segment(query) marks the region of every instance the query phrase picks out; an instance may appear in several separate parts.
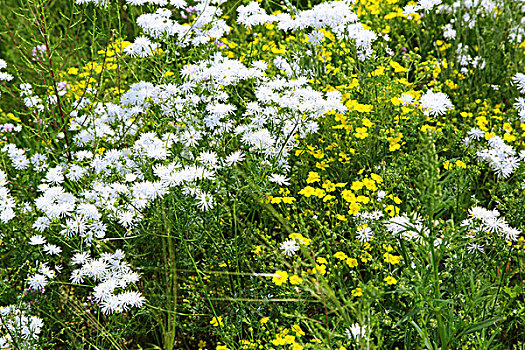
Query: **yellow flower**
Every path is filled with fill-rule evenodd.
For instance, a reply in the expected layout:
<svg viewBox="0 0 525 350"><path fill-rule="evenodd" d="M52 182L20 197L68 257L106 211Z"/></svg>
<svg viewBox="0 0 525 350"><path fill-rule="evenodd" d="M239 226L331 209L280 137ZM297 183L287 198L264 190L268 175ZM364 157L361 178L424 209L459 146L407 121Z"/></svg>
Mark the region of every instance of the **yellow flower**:
<svg viewBox="0 0 525 350"><path fill-rule="evenodd" d="M385 278L384 277L384 281L389 285L394 285L398 282L397 281L394 277L390 276L389 276Z"/></svg>
<svg viewBox="0 0 525 350"><path fill-rule="evenodd" d="M400 144L396 143L391 143L389 147L389 151L393 152L394 151L395 151L401 148Z"/></svg>
<svg viewBox="0 0 525 350"><path fill-rule="evenodd" d="M256 246L254 250L250 251L256 255L259 255L260 251L261 253L262 247L263 246L260 245Z"/></svg>
<svg viewBox="0 0 525 350"><path fill-rule="evenodd" d="M355 137L359 139L364 139L368 136L367 129L368 128L362 127L358 127L357 129L356 127L356 132L354 134Z"/></svg>
<svg viewBox="0 0 525 350"><path fill-rule="evenodd" d="M484 136L486 140L490 140L493 137L497 135L493 132L485 132L485 135Z"/></svg>
<svg viewBox="0 0 525 350"><path fill-rule="evenodd" d="M353 192L352 192L349 190L343 190L341 193L343 199L347 202L348 202L352 203L356 201L356 197Z"/></svg>
<svg viewBox="0 0 525 350"><path fill-rule="evenodd" d="M288 278L288 272L279 270L275 272L273 278L272 277L272 282L279 286L286 282Z"/></svg>
<svg viewBox="0 0 525 350"><path fill-rule="evenodd" d="M306 183L312 183L320 181L320 177L318 173L316 172L309 172L308 177L306 181L308 182Z"/></svg>
<svg viewBox="0 0 525 350"><path fill-rule="evenodd" d="M338 214L336 214L336 218L341 221L347 221L347 219L344 215Z"/></svg>
<svg viewBox="0 0 525 350"><path fill-rule="evenodd" d="M363 196L362 197L361 195L356 198L357 202L359 202L365 204L369 203L370 199L369 197Z"/></svg>
<svg viewBox="0 0 525 350"><path fill-rule="evenodd" d="M390 65L394 68L394 72L397 73L403 73L407 71L408 70L404 67L403 67L398 63L394 61L390 61Z"/></svg>
<svg viewBox="0 0 525 350"><path fill-rule="evenodd" d="M466 164L462 161L461 160L457 160L456 162L456 166L462 168L466 169L464 168L466 168Z"/></svg>
<svg viewBox="0 0 525 350"><path fill-rule="evenodd" d="M358 297L363 295L363 291L361 287L360 289L359 287L355 289L351 292L353 296Z"/></svg>
<svg viewBox="0 0 525 350"><path fill-rule="evenodd" d="M226 346L222 345L218 345L216 348L216 350L231 350Z"/></svg>
<svg viewBox="0 0 525 350"><path fill-rule="evenodd" d="M326 202L330 200L335 198L335 196L331 195L326 195L325 197L324 195L323 202Z"/></svg>
<svg viewBox="0 0 525 350"><path fill-rule="evenodd" d="M306 197L310 197L315 194L315 188L314 188L310 186L307 186L300 191L297 193L301 194Z"/></svg>
<svg viewBox="0 0 525 350"><path fill-rule="evenodd" d="M290 284L297 285L301 284L303 281L303 279L296 275L292 275L289 280Z"/></svg>
<svg viewBox="0 0 525 350"><path fill-rule="evenodd" d="M328 192L332 192L336 190L336 185L330 181L328 180L326 180L322 185L323 188Z"/></svg>
<svg viewBox="0 0 525 350"><path fill-rule="evenodd" d="M292 204L296 199L293 197L283 197L281 198L283 203L288 204Z"/></svg>
<svg viewBox="0 0 525 350"><path fill-rule="evenodd" d="M222 328L224 325L224 324L221 316L217 317L213 317L213 318L210 322L211 325L215 327L218 327L220 325Z"/></svg>
<svg viewBox="0 0 525 350"><path fill-rule="evenodd" d="M354 181L352 184L351 189L354 191L358 191L364 187L364 184L362 182L358 181Z"/></svg>
<svg viewBox="0 0 525 350"><path fill-rule="evenodd" d="M79 71L79 69L74 67L72 67L68 69L68 74L71 75L77 75Z"/></svg>
<svg viewBox="0 0 525 350"><path fill-rule="evenodd" d="M293 239L297 239L299 242L299 243L307 246L309 245L311 240L305 237L298 233L293 233L289 235L289 238Z"/></svg>
<svg viewBox="0 0 525 350"><path fill-rule="evenodd" d="M334 254L334 257L340 260L345 260L349 257L343 252L339 251Z"/></svg>
<svg viewBox="0 0 525 350"><path fill-rule="evenodd" d="M384 255L384 261L386 262L394 265L400 262L401 258L401 256L398 256L390 254L387 251Z"/></svg>
<svg viewBox="0 0 525 350"><path fill-rule="evenodd" d="M292 350L303 350L304 348L304 347L297 343L293 343L292 348Z"/></svg>
<svg viewBox="0 0 525 350"><path fill-rule="evenodd" d="M275 339L272 339L271 342L272 344L277 346L280 345L285 345L286 343L285 339L281 336L283 335L278 334Z"/></svg>
<svg viewBox="0 0 525 350"><path fill-rule="evenodd" d="M269 320L271 318L267 317L264 317L260 319L260 323L262 324L266 324Z"/></svg>
<svg viewBox="0 0 525 350"><path fill-rule="evenodd" d="M372 191L376 191L377 189L377 188L374 181L371 179L369 179L365 178L362 182L365 187L369 190Z"/></svg>
<svg viewBox="0 0 525 350"><path fill-rule="evenodd" d="M273 197L270 199L270 203L274 204L278 204L281 203L282 199L281 197Z"/></svg>
<svg viewBox="0 0 525 350"><path fill-rule="evenodd" d="M512 135L509 133L505 133L503 137L504 140L508 142L512 142L516 140L516 137Z"/></svg>
<svg viewBox="0 0 525 350"><path fill-rule="evenodd" d="M350 204L348 212L351 215L355 215L359 212L360 208L360 205L356 202L354 202Z"/></svg>
<svg viewBox="0 0 525 350"><path fill-rule="evenodd" d="M312 194L315 196L320 197L318 198L323 198L326 194L326 193L323 189L319 188L316 188L314 193Z"/></svg>
<svg viewBox="0 0 525 350"><path fill-rule="evenodd" d="M396 207L392 205L387 205L387 207L385 207L385 211L389 214L388 215L392 217L399 214L399 208Z"/></svg>
<svg viewBox="0 0 525 350"><path fill-rule="evenodd" d="M300 328L301 327L297 325L293 325L291 328L296 334L299 338L300 337L305 335L305 332Z"/></svg>
<svg viewBox="0 0 525 350"><path fill-rule="evenodd" d="M318 257L316 260L317 263L322 264L326 264L328 263L326 259L323 257Z"/></svg>
<svg viewBox="0 0 525 350"><path fill-rule="evenodd" d="M358 262L357 259L353 258L347 258L346 261L347 265L351 268L356 267L358 266Z"/></svg>
<svg viewBox="0 0 525 350"><path fill-rule="evenodd" d="M369 128L375 125L375 124L371 122L368 118L364 118L363 120L362 118L362 123L365 127Z"/></svg>
<svg viewBox="0 0 525 350"><path fill-rule="evenodd" d="M371 105L356 104L354 107L354 109L358 112L365 113L369 113L373 110L373 106Z"/></svg>
<svg viewBox="0 0 525 350"><path fill-rule="evenodd" d="M321 274L321 275L325 275L326 273L326 265L322 265L316 264L316 266L312 271L312 273L316 273L317 272Z"/></svg>
<svg viewBox="0 0 525 350"><path fill-rule="evenodd" d="M329 164L324 161L320 161L322 162L316 162L316 168L318 168L322 170L323 170L329 167Z"/></svg>
<svg viewBox="0 0 525 350"><path fill-rule="evenodd" d="M295 336L289 334L284 336L284 340L287 344L291 344L295 343Z"/></svg>

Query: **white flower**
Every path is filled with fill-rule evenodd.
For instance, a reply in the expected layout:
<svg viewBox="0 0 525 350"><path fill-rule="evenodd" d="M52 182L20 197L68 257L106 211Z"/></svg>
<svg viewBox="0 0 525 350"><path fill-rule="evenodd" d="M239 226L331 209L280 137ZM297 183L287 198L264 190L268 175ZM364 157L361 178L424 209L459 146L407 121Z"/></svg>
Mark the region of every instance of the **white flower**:
<svg viewBox="0 0 525 350"><path fill-rule="evenodd" d="M203 211L206 211L214 208L214 201L213 197L209 194L205 192L200 192L197 197L198 201L199 200L198 204L199 208Z"/></svg>
<svg viewBox="0 0 525 350"><path fill-rule="evenodd" d="M125 53L131 56L136 57L134 56L142 57L146 57L150 55L158 49L158 44L151 42L146 36L140 36L135 39L134 43L128 46L124 49Z"/></svg>
<svg viewBox="0 0 525 350"><path fill-rule="evenodd" d="M282 175L273 173L269 177L269 181L272 182L273 182L281 186L286 186L290 185L289 180L290 182L290 179Z"/></svg>
<svg viewBox="0 0 525 350"><path fill-rule="evenodd" d="M360 241L364 243L369 241L373 235L373 233L370 227L366 226L363 226L358 228L356 238Z"/></svg>
<svg viewBox="0 0 525 350"><path fill-rule="evenodd" d="M414 97L412 95L403 93L400 97L400 101L401 100L403 105L406 106L410 104L413 104L414 100Z"/></svg>
<svg viewBox="0 0 525 350"><path fill-rule="evenodd" d="M295 239L291 239L283 242L280 245L280 249L282 250L282 254L289 256L293 256L299 249L300 248L298 244Z"/></svg>
<svg viewBox="0 0 525 350"><path fill-rule="evenodd" d="M520 93L525 93L525 74L520 73L516 73L513 78L512 80L514 84L516 84Z"/></svg>
<svg viewBox="0 0 525 350"><path fill-rule="evenodd" d="M426 92L422 97L421 95L420 103L421 107L426 115L430 114L434 116L437 115L443 115L449 110L453 108L453 105L447 95L441 92L436 93L431 90Z"/></svg>
<svg viewBox="0 0 525 350"><path fill-rule="evenodd" d="M456 35L456 30L453 29L452 24L450 24L450 23L446 25L442 27L442 28L444 32L444 37L447 39L455 39Z"/></svg>
<svg viewBox="0 0 525 350"><path fill-rule="evenodd" d="M28 283L30 288L34 290L39 290L43 288L47 285L48 281L48 280L46 276L42 274L35 274L35 275L28 278Z"/></svg>
<svg viewBox="0 0 525 350"><path fill-rule="evenodd" d="M418 3L418 8L424 10L425 12L429 12L431 10L436 6L440 4L441 4L442 1L440 0L419 0Z"/></svg>
<svg viewBox="0 0 525 350"><path fill-rule="evenodd" d="M351 328L345 330L345 332L348 338L348 340L353 339L367 339L368 326L362 326L357 323L356 323L349 327Z"/></svg>
<svg viewBox="0 0 525 350"><path fill-rule="evenodd" d="M29 244L32 245L41 245L46 243L46 239L43 236L39 235L35 235L30 238Z"/></svg>
<svg viewBox="0 0 525 350"><path fill-rule="evenodd" d="M483 245L481 245L474 243L469 243L467 247L467 251L472 254L476 253L478 252L483 253Z"/></svg>
<svg viewBox="0 0 525 350"><path fill-rule="evenodd" d="M227 157L226 156L225 162L227 166L231 166L240 162L244 160L245 158L243 152L239 150L234 152Z"/></svg>
<svg viewBox="0 0 525 350"><path fill-rule="evenodd" d="M413 16L414 16L418 14L418 7L415 5L406 5L403 9L403 13L406 17Z"/></svg>
<svg viewBox="0 0 525 350"><path fill-rule="evenodd" d="M58 246L51 244L45 244L43 248L44 252L49 255L57 255L61 253L62 249Z"/></svg>
<svg viewBox="0 0 525 350"><path fill-rule="evenodd" d="M10 74L4 72L0 72L0 81L9 81L13 79L13 76Z"/></svg>

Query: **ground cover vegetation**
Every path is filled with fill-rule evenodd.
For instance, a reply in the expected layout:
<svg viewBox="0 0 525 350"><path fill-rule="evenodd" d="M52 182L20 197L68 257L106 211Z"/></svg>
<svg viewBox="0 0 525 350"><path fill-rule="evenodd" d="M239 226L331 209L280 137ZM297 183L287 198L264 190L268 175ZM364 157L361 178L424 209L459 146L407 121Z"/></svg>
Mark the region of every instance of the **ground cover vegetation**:
<svg viewBox="0 0 525 350"><path fill-rule="evenodd" d="M525 166L525 3L519 0L344 0L340 1L108 0L9 0L0 15L0 349L275 349L522 349L525 345L525 236Z"/></svg>

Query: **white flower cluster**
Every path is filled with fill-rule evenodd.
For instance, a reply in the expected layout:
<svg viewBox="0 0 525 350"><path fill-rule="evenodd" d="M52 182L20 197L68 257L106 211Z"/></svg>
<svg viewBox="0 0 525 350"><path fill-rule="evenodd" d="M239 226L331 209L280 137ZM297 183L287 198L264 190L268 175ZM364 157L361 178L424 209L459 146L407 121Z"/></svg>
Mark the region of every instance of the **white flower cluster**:
<svg viewBox="0 0 525 350"><path fill-rule="evenodd" d="M508 178L520 165L520 157L522 161L525 155L521 153L519 158L515 156L516 151L511 145L506 145L504 139L498 136L494 136L488 140L489 148L478 150L477 155L481 160L489 164L498 177Z"/></svg>
<svg viewBox="0 0 525 350"><path fill-rule="evenodd" d="M23 99L24 103L28 108L33 109L39 112L43 112L45 108L43 103L43 99L38 96L33 94L33 90L31 84L21 84L20 87L20 95Z"/></svg>
<svg viewBox="0 0 525 350"><path fill-rule="evenodd" d="M98 259L90 258L88 253L78 253L72 258L72 263L81 266L79 269L74 270L70 278L73 283L84 283L85 277L99 283L94 288L93 297L96 302L100 304L102 309L105 314L120 313L128 310L132 307L140 307L144 304L145 299L139 292L133 291L123 291L129 286L138 282L140 276L130 268L129 264L124 261L125 253L121 250L117 250L114 254L105 253Z"/></svg>
<svg viewBox="0 0 525 350"><path fill-rule="evenodd" d="M103 7L107 7L109 4L108 0L75 0L75 3L80 5L92 3L96 6Z"/></svg>
<svg viewBox="0 0 525 350"><path fill-rule="evenodd" d="M27 281L29 286L31 290L45 292L45 288L49 282L57 276L57 272L61 272L61 266L57 266L53 269L49 268L46 263L41 263L36 273L28 278ZM59 253L61 250L59 247L55 246L50 247L50 245L44 246L44 250L49 249L56 249ZM30 244L44 244L39 242L35 242L38 238L38 236L32 236Z"/></svg>
<svg viewBox="0 0 525 350"><path fill-rule="evenodd" d="M138 6L147 4L152 5L166 6L169 4L175 7L181 8L186 6L186 2L183 0L126 0L126 1L129 5L133 5Z"/></svg>
<svg viewBox="0 0 525 350"><path fill-rule="evenodd" d="M149 56L153 54L158 50L159 46L157 43L152 43L148 37L142 36L138 36L131 45L127 46L124 50L125 53L133 57L139 57L143 58Z"/></svg>
<svg viewBox="0 0 525 350"><path fill-rule="evenodd" d="M387 221L385 225L388 231L397 236L398 235L402 238L406 240L421 243L426 236L427 238L430 232L428 228L424 224L422 218L416 213L415 213L410 217L405 214L399 216L395 216L391 218Z"/></svg>
<svg viewBox="0 0 525 350"><path fill-rule="evenodd" d="M495 2L491 0L457 0L450 4L443 4L438 7L438 11L448 13L452 15L456 12L461 11L464 13L469 13L478 15L484 17L494 17L497 13L498 9L498 5L503 3L500 1Z"/></svg>
<svg viewBox="0 0 525 350"><path fill-rule="evenodd" d="M130 5L139 6L148 4L153 5L165 6L169 4L176 7L182 7L186 6L186 2L183 0L126 0L126 3ZM75 3L80 5L92 3L96 6L103 7L107 7L109 4L109 0L75 0Z"/></svg>
<svg viewBox="0 0 525 350"><path fill-rule="evenodd" d="M22 125L15 125L11 123L6 123L4 124L0 124L0 133L7 133L20 132L22 129Z"/></svg>
<svg viewBox="0 0 525 350"><path fill-rule="evenodd" d="M195 5L186 9L186 12L197 15L193 22L181 24L176 20L171 19L172 11L167 8L159 8L155 13L143 14L137 18L137 25L142 28L145 33L155 39L161 39L167 37L176 37L178 45L182 47L190 45L196 46L208 43L213 40L217 40L229 33L231 29L224 20L219 18L222 14L222 10L216 6L211 5L209 0L200 0ZM171 2L176 7L185 7L184 2ZM146 42L145 37L140 37L145 44L152 45L151 42ZM128 49L128 53L133 55L134 49Z"/></svg>
<svg viewBox="0 0 525 350"><path fill-rule="evenodd" d="M15 211L14 213L15 204L15 200L10 194L9 190L5 187L7 183L7 175L4 171L0 170L0 221L5 224L15 217Z"/></svg>
<svg viewBox="0 0 525 350"><path fill-rule="evenodd" d="M38 343L39 335L43 326L43 320L35 316L30 316L27 309L22 306L9 305L9 306L0 307L0 316L1 320L0 325L0 349L16 349L33 350L40 349Z"/></svg>
<svg viewBox="0 0 525 350"><path fill-rule="evenodd" d="M215 191L219 191L223 185L220 178L230 173L232 165L239 166L248 158L267 176L278 173L286 174L289 169L287 158L299 139L318 130L316 119L331 110L342 112L346 110L339 91L320 93L308 86L306 77L291 78L278 75L272 78L266 77L267 64L255 61L250 67L217 53L211 58L186 67L181 71L182 83L156 85L143 81L133 84L117 104L91 102L93 90L75 101L70 101L72 108L68 133L72 142L69 146L70 156L64 152L59 158L22 149L13 144L4 145L1 150L16 171L31 171L36 181L30 185L38 190L26 194L34 196L33 201L24 204L25 211L30 211L34 230L39 233L30 238L29 244L40 247L47 256L62 255L64 246L56 245L57 240L91 246L99 240L113 237L116 226L130 233L143 218L143 212L157 199L172 191L190 198L203 211L216 207ZM72 276L72 281L78 283L87 277L100 284L95 289L95 297L107 314L142 305L144 299L137 293L122 290L139 278L117 255L106 255L99 259L83 258L78 255L72 261L82 265ZM38 272L26 279L32 289L44 291L49 281L59 277L60 267L51 268L45 263L39 263ZM170 122L162 124L156 132L139 132L146 125L141 115L152 112ZM7 221L14 217L14 202L4 188L2 206L2 218ZM252 92L243 95L243 103L237 108L238 85L249 81ZM25 84L21 92L36 101L42 99L32 93L32 86ZM288 182L288 177L270 177L273 181ZM104 152L93 152L101 143L107 148ZM41 108L33 104L32 111L38 117ZM3 184L7 176L2 172Z"/></svg>
<svg viewBox="0 0 525 350"><path fill-rule="evenodd" d="M421 110L422 109L426 115L444 115L446 112L454 107L452 103L447 95L441 92L433 92L431 89L421 96L420 101Z"/></svg>
<svg viewBox="0 0 525 350"><path fill-rule="evenodd" d="M466 230L466 234L462 237L467 241L464 243L457 241L455 245L466 244L469 253L483 252L483 247L492 243L488 241L494 237L485 233L489 233L497 236L507 241L517 241L522 231L510 226L497 210L489 210L477 206L469 209L469 216L461 222L461 226ZM421 243L425 242L424 238L429 237L430 231L424 224L421 217L415 213L411 217L406 214L393 217L384 223L387 230L394 235L398 235L405 240ZM444 242L444 235L433 240L434 246L438 247L444 244L447 248L451 242Z"/></svg>
<svg viewBox="0 0 525 350"><path fill-rule="evenodd" d="M316 30L312 36L314 45L323 37L319 38L319 30L324 28L329 29L340 39L346 37L354 40L358 51L358 56L361 61L372 56L372 50L371 45L377 39L377 35L368 29L364 29L356 14L351 11L351 2L347 1L331 1L319 4L308 10L299 11L293 15L284 12L276 15L269 15L260 6L257 2L251 2L247 5L238 7L238 15L237 22L249 27L275 22L278 29L283 30L303 30L308 28L312 28Z"/></svg>
<svg viewBox="0 0 525 350"><path fill-rule="evenodd" d="M462 74L466 75L470 72L467 67L470 66L475 69L484 69L486 65L486 61L479 56L475 56L473 59L471 56L468 52L469 52L469 46L459 43L456 50L457 58L459 65L462 66L461 71Z"/></svg>
<svg viewBox="0 0 525 350"><path fill-rule="evenodd" d="M0 71L0 81L9 81L13 79L13 77L12 75L5 72ZM4 59L0 59L0 70L7 68L7 64Z"/></svg>
<svg viewBox="0 0 525 350"><path fill-rule="evenodd" d="M486 235L486 233L494 234L502 238L507 241L517 241L521 231L510 226L497 210L489 210L477 206L469 209L469 217L460 224L467 229L467 237L477 240L469 246L469 252L481 251L484 245L489 244L490 235ZM485 244L481 244L482 240Z"/></svg>
<svg viewBox="0 0 525 350"><path fill-rule="evenodd" d="M442 0L418 0L418 3L415 5L410 4L405 6L402 12L406 15L404 16L409 16L418 15L418 11L423 11L427 13L431 11L435 7L441 4Z"/></svg>
<svg viewBox="0 0 525 350"><path fill-rule="evenodd" d="M525 122L525 98L521 97L519 97L515 99L514 107L517 111L521 122ZM525 74L521 73L516 73L513 78L512 81L514 85L516 85L520 93L525 93Z"/></svg>
<svg viewBox="0 0 525 350"><path fill-rule="evenodd" d="M469 0L467 1L459 0L449 4L439 4L437 12L445 14L449 22L442 27L444 40L458 46L454 48L457 55L457 62L461 67L461 74L466 75L470 73L469 68L475 70L483 70L486 65L486 59L478 55L477 49L469 48L466 42L461 42L461 40L456 40L457 30L461 29L461 31L475 30L476 25L480 19L485 19L484 23L489 20L496 21L497 11L501 2L496 2L489 0Z"/></svg>

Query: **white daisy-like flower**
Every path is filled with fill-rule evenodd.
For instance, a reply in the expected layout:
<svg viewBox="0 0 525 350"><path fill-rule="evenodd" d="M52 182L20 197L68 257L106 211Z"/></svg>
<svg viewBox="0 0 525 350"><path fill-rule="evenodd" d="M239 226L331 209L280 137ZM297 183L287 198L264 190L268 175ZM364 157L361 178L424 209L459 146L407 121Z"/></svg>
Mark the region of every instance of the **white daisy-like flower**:
<svg viewBox="0 0 525 350"><path fill-rule="evenodd" d="M521 73L516 73L512 79L513 82L517 87L520 93L525 93L525 74Z"/></svg>
<svg viewBox="0 0 525 350"><path fill-rule="evenodd" d="M299 246L295 239L291 239L283 242L280 245L280 249L282 250L282 254L289 256L292 256L296 254L300 247Z"/></svg>
<svg viewBox="0 0 525 350"><path fill-rule="evenodd" d="M421 107L425 114L430 114L434 116L437 115L441 115L445 114L448 110L453 109L453 105L448 96L440 91L436 93L431 90L426 92L422 97L421 95L420 103Z"/></svg>
<svg viewBox="0 0 525 350"><path fill-rule="evenodd" d="M46 243L46 238L40 235L35 235L31 237L29 243L31 245L42 245Z"/></svg>
<svg viewBox="0 0 525 350"><path fill-rule="evenodd" d="M290 179L282 175L273 173L269 177L269 181L272 182L273 182L281 186L286 186L290 185L289 180L290 182Z"/></svg>

